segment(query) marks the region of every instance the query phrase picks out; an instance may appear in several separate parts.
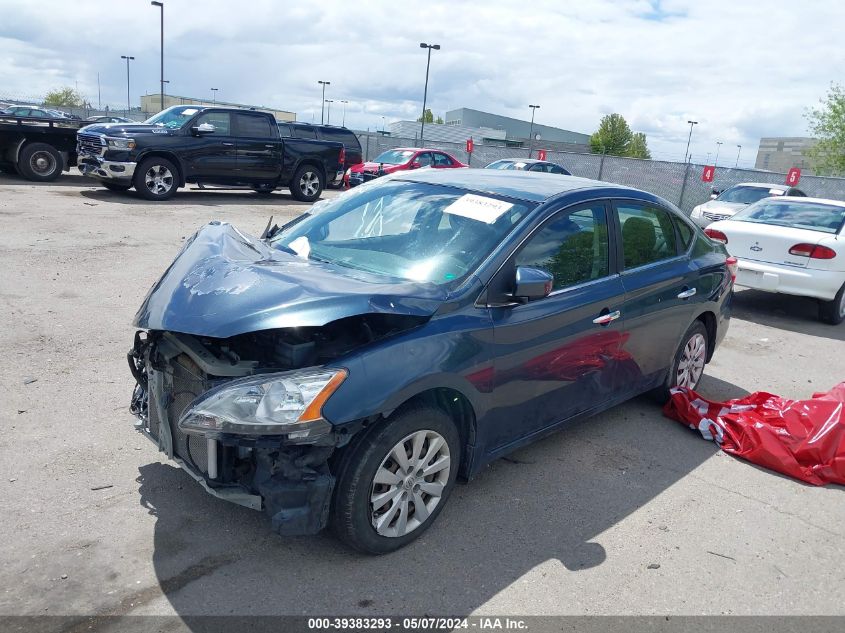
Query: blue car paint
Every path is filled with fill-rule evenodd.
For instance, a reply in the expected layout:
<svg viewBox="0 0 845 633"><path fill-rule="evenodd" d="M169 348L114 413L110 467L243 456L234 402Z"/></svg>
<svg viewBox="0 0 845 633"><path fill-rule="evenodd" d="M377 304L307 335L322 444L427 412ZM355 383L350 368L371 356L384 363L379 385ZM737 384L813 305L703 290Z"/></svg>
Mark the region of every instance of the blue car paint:
<svg viewBox="0 0 845 633"><path fill-rule="evenodd" d="M517 246L551 214L582 202L624 199L654 203L671 210L674 206L649 193L605 183L564 176L488 170L418 170L392 179L440 184L479 193L539 203L469 277L452 287L387 280L283 253L226 225L211 225L200 231L149 293L135 319L137 327L218 337L295 325L321 325L355 314L386 312L421 316L420 326L359 349L330 364L348 369L348 378L323 406L323 416L338 429L356 429L362 419L388 415L407 400L435 388L452 398L466 400L472 411L472 422L466 430L462 473L468 478L497 457L573 421L599 412L663 383L684 331L702 314L712 313L717 343L724 336L730 315L731 286L722 249L706 240L707 249L693 256L694 246L706 238L697 229L687 254L634 271L613 270L607 278L525 305L487 306L487 288ZM621 310L622 318L608 326L596 326L591 320L605 310ZM699 292L684 302L676 294L693 283ZM548 375L543 362L550 358L559 375ZM586 348L591 362L579 367Z"/></svg>

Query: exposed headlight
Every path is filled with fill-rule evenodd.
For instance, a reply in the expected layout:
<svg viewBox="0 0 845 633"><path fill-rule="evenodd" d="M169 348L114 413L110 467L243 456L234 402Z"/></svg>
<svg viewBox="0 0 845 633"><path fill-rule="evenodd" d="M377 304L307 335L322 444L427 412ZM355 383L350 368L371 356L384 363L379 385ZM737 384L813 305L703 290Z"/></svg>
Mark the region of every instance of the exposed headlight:
<svg viewBox="0 0 845 633"><path fill-rule="evenodd" d="M131 138L126 138L106 137L108 147L116 149L134 149L136 146L135 140Z"/></svg>
<svg viewBox="0 0 845 633"><path fill-rule="evenodd" d="M230 433L244 435L286 435L291 438L301 439L323 435L330 429L330 425L322 417L321 410L324 403L346 378L347 372L342 369L315 369L308 370L260 375L232 381L210 391L196 399L186 410L179 421L179 428L188 433L203 434L212 436L221 433Z"/></svg>

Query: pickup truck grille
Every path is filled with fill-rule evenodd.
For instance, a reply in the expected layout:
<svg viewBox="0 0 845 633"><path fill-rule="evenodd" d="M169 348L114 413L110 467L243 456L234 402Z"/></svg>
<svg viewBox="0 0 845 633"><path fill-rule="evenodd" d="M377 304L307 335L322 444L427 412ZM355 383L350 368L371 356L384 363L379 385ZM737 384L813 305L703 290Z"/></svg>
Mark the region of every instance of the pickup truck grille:
<svg viewBox="0 0 845 633"><path fill-rule="evenodd" d="M105 150L105 144L103 140L100 136L92 134L87 134L79 133L77 136L77 154L85 154L102 155Z"/></svg>

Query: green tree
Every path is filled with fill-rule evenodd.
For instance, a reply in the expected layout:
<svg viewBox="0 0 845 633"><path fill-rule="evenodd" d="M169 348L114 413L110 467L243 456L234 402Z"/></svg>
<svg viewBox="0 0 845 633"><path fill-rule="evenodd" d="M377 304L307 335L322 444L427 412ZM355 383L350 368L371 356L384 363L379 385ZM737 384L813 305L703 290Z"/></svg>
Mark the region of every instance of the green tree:
<svg viewBox="0 0 845 633"><path fill-rule="evenodd" d="M809 111L806 115L809 131L819 142L806 153L812 162L814 170L818 175L831 175L838 176L845 175L845 92L840 84L832 83L830 89L825 97L820 100L820 106Z"/></svg>
<svg viewBox="0 0 845 633"><path fill-rule="evenodd" d="M626 156L628 147L632 140L633 134L628 124L622 115L614 113L603 117L597 131L590 138L591 152L596 153L604 153L619 156Z"/></svg>
<svg viewBox="0 0 845 633"><path fill-rule="evenodd" d="M62 87L48 92L44 99L44 105L53 106L64 106L68 107L79 106L83 106L84 101L81 95L75 89L68 87Z"/></svg>
<svg viewBox="0 0 845 633"><path fill-rule="evenodd" d="M444 124L444 121L442 117L438 115L435 121L436 124Z"/></svg>
<svg viewBox="0 0 845 633"><path fill-rule="evenodd" d="M637 158L650 159L651 155L647 145L646 135L643 133L634 133L628 147L628 151L626 155L630 157Z"/></svg>
<svg viewBox="0 0 845 633"><path fill-rule="evenodd" d="M425 123L434 123L434 116L431 109L426 109L424 114L425 118ZM417 122L423 122L423 116L421 115L417 120Z"/></svg>

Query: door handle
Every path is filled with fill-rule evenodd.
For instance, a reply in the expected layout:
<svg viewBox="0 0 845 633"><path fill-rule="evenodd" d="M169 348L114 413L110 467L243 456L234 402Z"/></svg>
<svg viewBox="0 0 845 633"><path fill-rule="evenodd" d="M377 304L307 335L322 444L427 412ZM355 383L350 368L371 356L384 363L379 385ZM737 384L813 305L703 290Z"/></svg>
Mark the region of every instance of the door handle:
<svg viewBox="0 0 845 633"><path fill-rule="evenodd" d="M697 289L693 287L685 290L681 292L677 295L677 298L682 299L687 299L695 295L697 291Z"/></svg>
<svg viewBox="0 0 845 633"><path fill-rule="evenodd" d="M618 310L599 316L591 321L595 324L602 325L607 325L621 317L621 312Z"/></svg>
<svg viewBox="0 0 845 633"><path fill-rule="evenodd" d="M230 142L222 142L222 145L227 146L234 146L234 143Z"/></svg>

